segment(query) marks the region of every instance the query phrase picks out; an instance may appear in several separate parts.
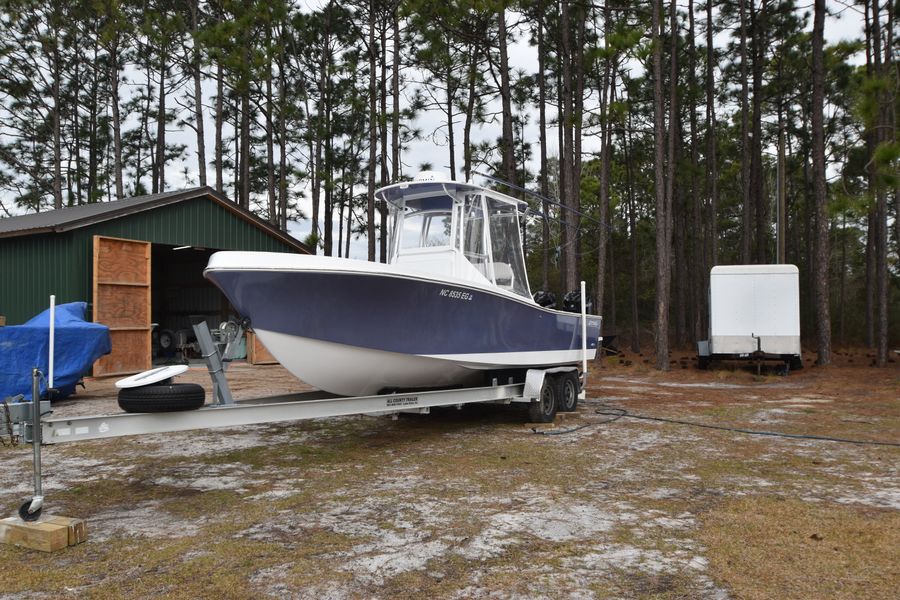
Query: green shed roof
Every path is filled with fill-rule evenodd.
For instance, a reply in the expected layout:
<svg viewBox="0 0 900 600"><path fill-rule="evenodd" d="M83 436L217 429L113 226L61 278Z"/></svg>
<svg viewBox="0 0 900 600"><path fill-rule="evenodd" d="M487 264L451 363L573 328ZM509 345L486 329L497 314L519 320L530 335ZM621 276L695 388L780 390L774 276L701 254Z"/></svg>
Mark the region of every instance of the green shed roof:
<svg viewBox="0 0 900 600"><path fill-rule="evenodd" d="M261 230L303 253L309 253L308 248L298 240L243 208L230 201L210 187L206 186L157 194L134 197L117 201L89 204L0 219L0 238L8 238L42 233L63 232L88 226L169 205L205 197Z"/></svg>

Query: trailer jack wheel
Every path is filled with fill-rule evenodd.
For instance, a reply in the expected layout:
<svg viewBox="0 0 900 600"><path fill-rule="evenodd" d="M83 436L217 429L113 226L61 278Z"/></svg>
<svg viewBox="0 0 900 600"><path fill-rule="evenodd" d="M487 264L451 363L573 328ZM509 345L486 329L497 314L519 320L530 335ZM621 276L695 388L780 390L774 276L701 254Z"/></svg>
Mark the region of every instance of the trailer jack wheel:
<svg viewBox="0 0 900 600"><path fill-rule="evenodd" d="M531 422L540 423L548 423L554 420L557 410L557 386L555 381L550 377L545 377L538 401L532 401L529 407L529 417Z"/></svg>
<svg viewBox="0 0 900 600"><path fill-rule="evenodd" d="M40 516L42 511L42 506L33 512L29 513L29 509L32 505L32 501L33 500L29 499L22 504L19 508L18 513L20 517L23 521L31 522L38 520Z"/></svg>

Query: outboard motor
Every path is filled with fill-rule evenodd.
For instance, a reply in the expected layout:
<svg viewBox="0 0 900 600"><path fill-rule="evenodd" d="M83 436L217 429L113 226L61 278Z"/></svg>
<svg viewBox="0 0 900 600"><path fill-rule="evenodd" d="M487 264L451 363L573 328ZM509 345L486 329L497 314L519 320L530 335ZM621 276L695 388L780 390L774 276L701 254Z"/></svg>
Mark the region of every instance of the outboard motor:
<svg viewBox="0 0 900 600"><path fill-rule="evenodd" d="M581 313L581 295L579 290L574 290L565 294L563 301L563 310L568 312ZM586 301L586 307L585 311L588 313L592 313L592 302L589 295Z"/></svg>
<svg viewBox="0 0 900 600"><path fill-rule="evenodd" d="M555 295L551 292L547 291L539 290L533 296L534 301L540 306L550 308L556 308L556 299Z"/></svg>

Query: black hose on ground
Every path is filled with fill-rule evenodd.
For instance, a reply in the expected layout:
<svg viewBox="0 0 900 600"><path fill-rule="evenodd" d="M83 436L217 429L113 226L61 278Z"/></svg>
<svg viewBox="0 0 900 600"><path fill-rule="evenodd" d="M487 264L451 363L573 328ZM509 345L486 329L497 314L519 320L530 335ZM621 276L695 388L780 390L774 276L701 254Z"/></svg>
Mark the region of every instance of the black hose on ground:
<svg viewBox="0 0 900 600"><path fill-rule="evenodd" d="M610 423L623 418L660 422L747 434L794 439L804 439L863 445L873 445L895 447L900 447L900 443L896 442L860 440L808 434L797 434L740 428L675 419L670 418L636 414L630 412L625 409L604 403L591 403L601 407L593 412L595 414L613 417L603 421L587 423L571 429L542 431L532 428L533 433L541 435L563 435L575 432L588 427Z"/></svg>

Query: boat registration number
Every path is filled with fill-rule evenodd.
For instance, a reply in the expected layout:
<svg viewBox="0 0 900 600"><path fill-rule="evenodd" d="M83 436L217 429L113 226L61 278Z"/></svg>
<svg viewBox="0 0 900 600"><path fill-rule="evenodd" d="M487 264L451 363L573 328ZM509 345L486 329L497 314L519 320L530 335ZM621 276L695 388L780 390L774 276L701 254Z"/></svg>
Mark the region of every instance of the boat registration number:
<svg viewBox="0 0 900 600"><path fill-rule="evenodd" d="M450 299L454 299L470 301L473 299L473 294L468 292L457 290L452 290L444 288L439 291L439 295Z"/></svg>

